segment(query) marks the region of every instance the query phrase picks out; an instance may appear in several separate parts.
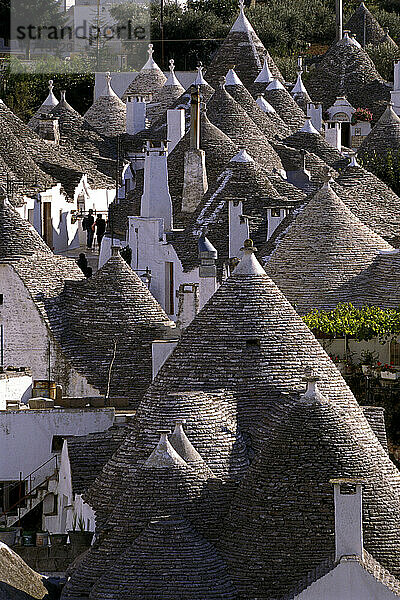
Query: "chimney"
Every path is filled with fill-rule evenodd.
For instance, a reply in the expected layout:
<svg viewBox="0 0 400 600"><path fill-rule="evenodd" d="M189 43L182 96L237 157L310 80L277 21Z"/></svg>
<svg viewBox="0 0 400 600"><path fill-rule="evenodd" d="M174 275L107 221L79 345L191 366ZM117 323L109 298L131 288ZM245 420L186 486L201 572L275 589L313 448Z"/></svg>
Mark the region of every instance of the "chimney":
<svg viewBox="0 0 400 600"><path fill-rule="evenodd" d="M336 40L339 41L342 39L343 35L343 0L336 0Z"/></svg>
<svg viewBox="0 0 400 600"><path fill-rule="evenodd" d="M394 88L393 86L394 91L400 91L400 59L394 62Z"/></svg>
<svg viewBox="0 0 400 600"><path fill-rule="evenodd" d="M198 86L192 86L191 91L191 108L190 113L191 117L190 128L190 145L189 150L185 152L184 165L184 179L182 201L182 212L186 212L191 213L195 211L203 195L207 192L208 186L205 159L205 151L200 149L200 94Z"/></svg>
<svg viewBox="0 0 400 600"><path fill-rule="evenodd" d="M168 148L168 152L171 152L179 142L185 134L185 109L167 109L167 128Z"/></svg>
<svg viewBox="0 0 400 600"><path fill-rule="evenodd" d="M200 309L206 304L217 288L217 275L216 260L218 256L218 252L208 239L205 236L202 232L198 241L198 250L200 261L199 271L200 285Z"/></svg>
<svg viewBox="0 0 400 600"><path fill-rule="evenodd" d="M363 538L362 515L362 488L364 481L360 479L350 478L338 478L330 481L334 488L335 524L335 560L338 561L344 556L363 556Z"/></svg>
<svg viewBox="0 0 400 600"><path fill-rule="evenodd" d="M244 240L248 239L250 234L249 227L249 221L247 217L243 215L243 201L237 198L229 200L228 209L228 222L229 226L228 230L229 240L228 239L229 247L229 258L240 257L240 248L243 246Z"/></svg>
<svg viewBox="0 0 400 600"><path fill-rule="evenodd" d="M322 129L323 121L322 104L317 102L317 103L308 102L307 105L307 116L311 118L311 123L319 133Z"/></svg>
<svg viewBox="0 0 400 600"><path fill-rule="evenodd" d="M134 135L146 128L146 102L149 98L144 95L137 94L127 96L126 109L126 133L130 135Z"/></svg>
<svg viewBox="0 0 400 600"><path fill-rule="evenodd" d="M184 283L179 285L178 294L178 304L177 327L181 330L186 329L199 311L199 283Z"/></svg>
<svg viewBox="0 0 400 600"><path fill-rule="evenodd" d="M38 135L43 139L54 144L55 145L59 145L60 135L58 117L53 116L51 113L44 113L40 115L38 122L37 129Z"/></svg>
<svg viewBox="0 0 400 600"><path fill-rule="evenodd" d="M144 189L141 201L141 212L140 216L145 217L159 218L164 220L164 231L171 231L173 225L172 200L169 192L167 162L167 149L166 142L161 142L159 146L152 146L151 141L147 141L145 152L144 179Z"/></svg>
<svg viewBox="0 0 400 600"><path fill-rule="evenodd" d="M300 149L300 170L303 172L307 171L306 170L306 152L304 148Z"/></svg>

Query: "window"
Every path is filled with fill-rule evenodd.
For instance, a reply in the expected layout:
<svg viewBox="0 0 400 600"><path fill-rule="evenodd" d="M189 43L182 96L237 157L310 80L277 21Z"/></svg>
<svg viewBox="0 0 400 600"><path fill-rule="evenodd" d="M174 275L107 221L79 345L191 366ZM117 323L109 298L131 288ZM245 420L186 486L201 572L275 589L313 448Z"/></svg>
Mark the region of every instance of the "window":
<svg viewBox="0 0 400 600"><path fill-rule="evenodd" d="M256 338L250 338L246 340L246 350L253 351L259 350L260 348L260 340Z"/></svg>
<svg viewBox="0 0 400 600"><path fill-rule="evenodd" d="M272 208L271 211L271 217L278 218L281 216L281 212L279 208Z"/></svg>
<svg viewBox="0 0 400 600"><path fill-rule="evenodd" d="M54 435L52 439L52 443L51 452L61 452L62 450L64 440L63 436L58 435Z"/></svg>
<svg viewBox="0 0 400 600"><path fill-rule="evenodd" d="M174 266L173 262L165 262L165 309L166 313L171 315L174 314Z"/></svg>
<svg viewBox="0 0 400 600"><path fill-rule="evenodd" d="M3 294L0 294L0 306L4 305L3 304Z"/></svg>

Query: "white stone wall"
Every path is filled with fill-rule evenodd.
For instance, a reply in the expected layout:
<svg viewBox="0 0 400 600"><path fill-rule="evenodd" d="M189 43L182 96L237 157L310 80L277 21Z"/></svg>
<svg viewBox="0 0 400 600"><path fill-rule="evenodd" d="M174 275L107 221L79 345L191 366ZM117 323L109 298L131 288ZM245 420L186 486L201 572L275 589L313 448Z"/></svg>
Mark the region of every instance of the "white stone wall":
<svg viewBox="0 0 400 600"><path fill-rule="evenodd" d="M100 392L90 385L85 378L75 371L62 353L58 344L50 332L43 318L36 307L27 289L11 265L0 264L0 294L3 294L3 304L0 308L0 322L3 326L4 336L4 366L29 367L32 371L33 379L48 379L49 351L50 346L50 361L51 367L50 378L61 385L65 396L98 396Z"/></svg>
<svg viewBox="0 0 400 600"><path fill-rule="evenodd" d="M20 472L24 478L42 465L53 456L52 449L53 436L85 435L89 433L103 431L112 426L114 419L114 408L108 408L96 409L92 408L76 409L58 409L36 410L31 409L0 411L0 481L18 480ZM55 461L52 461L41 469L33 476L33 483L39 483L44 480L46 476L54 472Z"/></svg>
<svg viewBox="0 0 400 600"><path fill-rule="evenodd" d="M398 595L392 592L369 573L354 559L343 559L333 570L312 584L301 593L295 596L294 600L382 600L390 600L399 599Z"/></svg>
<svg viewBox="0 0 400 600"><path fill-rule="evenodd" d="M162 229L162 223L160 219L131 216L129 220L129 226L127 234L127 243L132 250L132 267L135 271L139 271L140 276L147 266L151 271L151 279L150 290L162 307L166 310L166 285L165 266L166 262L172 262L174 274L174 312L168 315L176 321L178 308L178 301L176 293L182 283L199 283L200 308L204 305L215 291L217 286L215 278L200 278L198 267L188 273L183 271L182 264L171 244L166 243Z"/></svg>
<svg viewBox="0 0 400 600"><path fill-rule="evenodd" d="M25 403L31 398L32 386L32 377L24 373L10 375L6 372L0 375L0 410L5 410L7 405L7 401L19 401Z"/></svg>
<svg viewBox="0 0 400 600"><path fill-rule="evenodd" d="M58 482L56 490L57 498L57 515L43 516L43 529L52 533L65 533L73 529L74 515L76 515L76 523L81 517L84 521L88 531L95 531L95 516L94 512L90 506L84 502L82 496L73 494L70 462L68 452L68 442L64 441L60 459Z"/></svg>

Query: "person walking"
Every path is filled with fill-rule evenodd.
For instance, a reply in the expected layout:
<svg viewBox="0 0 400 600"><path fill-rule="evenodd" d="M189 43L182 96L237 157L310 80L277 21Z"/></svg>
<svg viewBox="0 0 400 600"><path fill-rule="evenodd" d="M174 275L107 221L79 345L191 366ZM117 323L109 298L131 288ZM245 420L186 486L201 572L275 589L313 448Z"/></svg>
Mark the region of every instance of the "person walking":
<svg viewBox="0 0 400 600"><path fill-rule="evenodd" d="M97 239L99 250L100 251L101 242L106 230L106 222L103 218L101 214L98 214L97 218L95 222L96 231Z"/></svg>
<svg viewBox="0 0 400 600"><path fill-rule="evenodd" d="M82 224L82 226L83 230L87 232L87 248L91 250L93 242L94 234L94 223L95 223L92 209L89 209L88 214L88 215L84 217Z"/></svg>

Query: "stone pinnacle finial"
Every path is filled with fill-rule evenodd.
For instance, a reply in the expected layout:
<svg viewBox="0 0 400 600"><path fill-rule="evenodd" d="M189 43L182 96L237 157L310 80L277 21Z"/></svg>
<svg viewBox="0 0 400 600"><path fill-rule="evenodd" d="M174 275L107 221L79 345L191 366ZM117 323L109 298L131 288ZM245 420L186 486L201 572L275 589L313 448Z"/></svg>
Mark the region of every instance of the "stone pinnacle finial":
<svg viewBox="0 0 400 600"><path fill-rule="evenodd" d="M62 90L60 91L61 97L60 102L65 102L66 100L66 90Z"/></svg>
<svg viewBox="0 0 400 600"><path fill-rule="evenodd" d="M254 245L253 240L249 238L244 241L244 245L243 246L240 250L244 252L245 255L253 254L253 253L257 252L257 248Z"/></svg>
<svg viewBox="0 0 400 600"><path fill-rule="evenodd" d="M244 0L239 0L239 8L242 13L244 10Z"/></svg>
<svg viewBox="0 0 400 600"><path fill-rule="evenodd" d="M109 71L105 73L105 77L108 84L109 83L111 82L111 74Z"/></svg>
<svg viewBox="0 0 400 600"><path fill-rule="evenodd" d="M148 49L147 51L149 55L149 57L151 60L154 52L153 45L154 44L149 43L148 45Z"/></svg>
<svg viewBox="0 0 400 600"><path fill-rule="evenodd" d="M329 188L330 186L330 182L332 178L331 176L329 167L324 167L323 172L323 179L324 183L323 188Z"/></svg>
<svg viewBox="0 0 400 600"><path fill-rule="evenodd" d="M246 239L242 248L241 249L244 255L239 263L234 270L233 275L264 275L266 274L264 270L258 261L254 253L258 250L254 245L252 239Z"/></svg>
<svg viewBox="0 0 400 600"><path fill-rule="evenodd" d="M317 382L321 380L321 377L318 376L315 371L311 366L306 366L305 373L302 379L306 384L306 389L305 393L301 395L300 400L304 402L313 402L318 401L325 400L324 396L322 395L317 386Z"/></svg>
<svg viewBox="0 0 400 600"><path fill-rule="evenodd" d="M219 78L219 85L221 89L225 89L224 88L226 82L226 78L223 76Z"/></svg>
<svg viewBox="0 0 400 600"><path fill-rule="evenodd" d="M169 69L172 74L174 73L175 68L174 59L170 59L169 62Z"/></svg>
<svg viewBox="0 0 400 600"><path fill-rule="evenodd" d="M112 257L118 256L119 255L120 247L118 246L112 246L111 250L112 252Z"/></svg>
<svg viewBox="0 0 400 600"><path fill-rule="evenodd" d="M50 92L51 94L52 92L54 87L53 82L53 80L49 80L48 82L49 84L48 88Z"/></svg>

